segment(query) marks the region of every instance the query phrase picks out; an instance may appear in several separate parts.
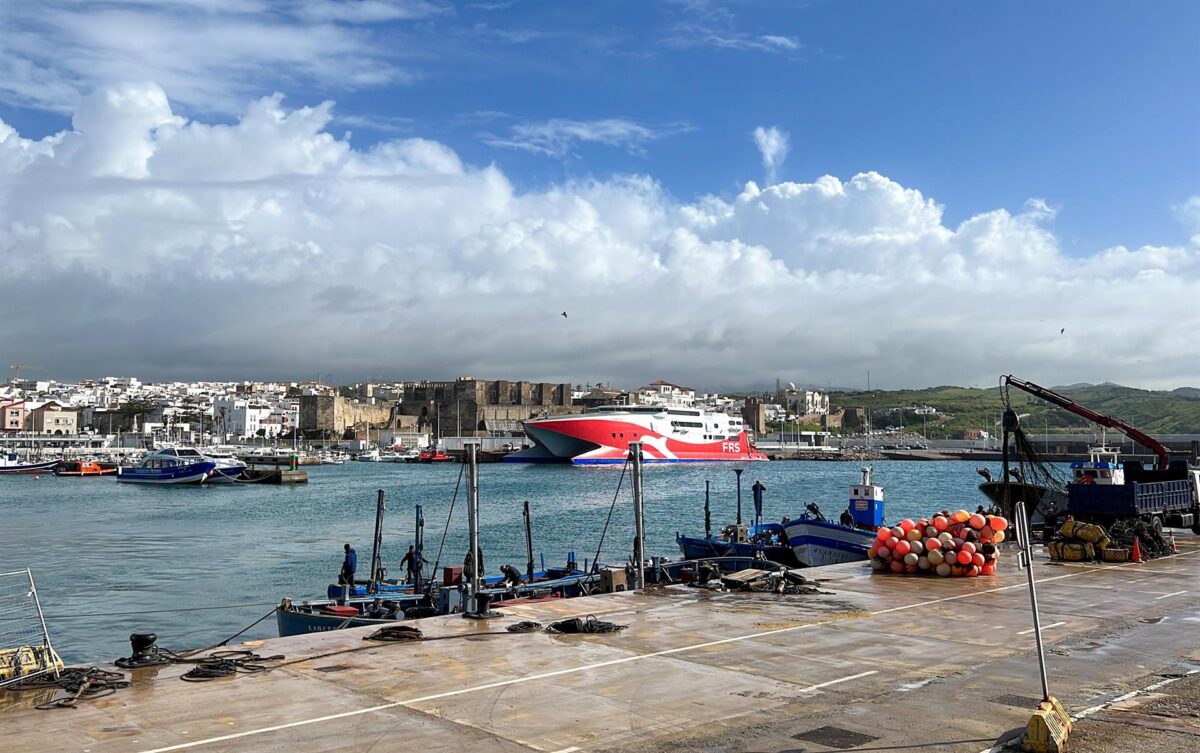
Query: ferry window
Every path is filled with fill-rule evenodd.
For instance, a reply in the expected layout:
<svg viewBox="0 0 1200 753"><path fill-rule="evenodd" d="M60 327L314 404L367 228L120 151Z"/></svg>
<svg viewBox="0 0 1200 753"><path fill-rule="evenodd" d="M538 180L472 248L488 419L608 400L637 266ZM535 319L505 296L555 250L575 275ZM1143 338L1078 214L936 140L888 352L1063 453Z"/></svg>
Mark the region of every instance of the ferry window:
<svg viewBox="0 0 1200 753"><path fill-rule="evenodd" d="M624 438L624 433L620 433L620 437L623 438Z"/></svg>
<svg viewBox="0 0 1200 753"><path fill-rule="evenodd" d="M614 440L616 438L616 434L615 432L611 435Z"/></svg>

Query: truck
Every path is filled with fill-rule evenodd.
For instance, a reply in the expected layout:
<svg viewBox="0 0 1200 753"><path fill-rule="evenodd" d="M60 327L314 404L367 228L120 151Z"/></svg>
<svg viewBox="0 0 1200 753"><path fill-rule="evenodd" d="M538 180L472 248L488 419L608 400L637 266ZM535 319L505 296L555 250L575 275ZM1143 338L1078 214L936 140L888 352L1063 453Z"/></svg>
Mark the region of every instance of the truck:
<svg viewBox="0 0 1200 753"><path fill-rule="evenodd" d="M1155 468L1146 468L1138 461L1121 462L1117 450L1104 447L1092 448L1088 459L1070 463L1071 476L1067 486L1067 512L1077 520L1110 526L1117 521L1139 519L1151 525L1160 533L1164 526L1187 528L1200 535L1200 470L1190 468L1186 460L1171 460L1167 448L1152 437L1118 419L1097 413L1050 389L1007 375L1004 383L1108 428L1115 428L1154 453L1156 457ZM1017 425L1017 417L1006 410L1005 425ZM1057 521L1047 518L1046 529L1053 529Z"/></svg>

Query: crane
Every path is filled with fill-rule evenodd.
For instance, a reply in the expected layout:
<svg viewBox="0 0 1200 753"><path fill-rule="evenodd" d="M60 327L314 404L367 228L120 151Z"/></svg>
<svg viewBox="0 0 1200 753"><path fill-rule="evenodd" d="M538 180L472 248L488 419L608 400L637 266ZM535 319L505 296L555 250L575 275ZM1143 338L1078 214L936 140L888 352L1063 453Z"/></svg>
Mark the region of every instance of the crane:
<svg viewBox="0 0 1200 753"><path fill-rule="evenodd" d="M10 369L14 371L13 382L20 382L20 373L22 368L29 370L41 370L41 367L33 366L27 364L15 363L10 365Z"/></svg>
<svg viewBox="0 0 1200 753"><path fill-rule="evenodd" d="M1067 397L1047 388L1018 378L1010 374L1003 378L1004 387L1012 386L1102 426L1119 430L1127 436L1154 452L1157 457L1156 469L1167 470L1169 461L1168 450L1160 442L1121 420L1100 414L1077 403Z"/></svg>

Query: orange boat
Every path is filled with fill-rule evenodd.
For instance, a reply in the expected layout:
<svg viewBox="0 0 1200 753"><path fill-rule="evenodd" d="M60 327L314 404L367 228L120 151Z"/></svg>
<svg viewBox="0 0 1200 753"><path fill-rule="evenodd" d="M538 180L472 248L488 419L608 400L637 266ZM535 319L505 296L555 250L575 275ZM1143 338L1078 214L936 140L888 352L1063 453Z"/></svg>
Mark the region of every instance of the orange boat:
<svg viewBox="0 0 1200 753"><path fill-rule="evenodd" d="M86 477L97 476L114 475L117 471L117 467L104 467L100 463L93 461L73 461L61 463L55 470L55 475L62 476Z"/></svg>

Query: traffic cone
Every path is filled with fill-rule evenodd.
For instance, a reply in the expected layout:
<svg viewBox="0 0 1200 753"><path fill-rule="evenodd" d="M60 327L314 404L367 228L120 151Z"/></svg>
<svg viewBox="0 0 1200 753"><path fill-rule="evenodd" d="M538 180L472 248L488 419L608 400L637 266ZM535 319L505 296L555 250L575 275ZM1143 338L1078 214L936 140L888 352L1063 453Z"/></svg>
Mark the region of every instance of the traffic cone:
<svg viewBox="0 0 1200 753"><path fill-rule="evenodd" d="M1140 543L1140 539L1136 534L1133 541L1132 556L1131 558L1133 562L1142 562Z"/></svg>
<svg viewBox="0 0 1200 753"><path fill-rule="evenodd" d="M1170 549L1173 554L1177 552L1177 548L1172 529L1168 531Z"/></svg>

